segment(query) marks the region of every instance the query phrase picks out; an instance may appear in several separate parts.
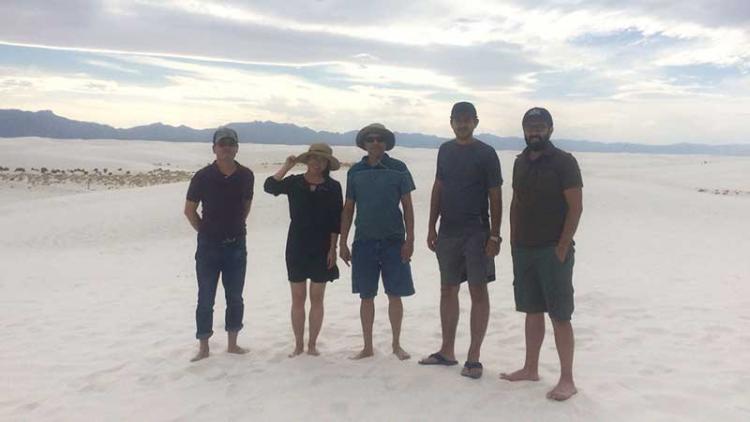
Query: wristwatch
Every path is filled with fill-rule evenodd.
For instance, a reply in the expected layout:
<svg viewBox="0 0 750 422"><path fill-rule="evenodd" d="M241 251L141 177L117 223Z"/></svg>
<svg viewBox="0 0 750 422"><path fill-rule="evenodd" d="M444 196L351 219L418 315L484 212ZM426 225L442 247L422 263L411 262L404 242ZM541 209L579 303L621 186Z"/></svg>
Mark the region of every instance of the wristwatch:
<svg viewBox="0 0 750 422"><path fill-rule="evenodd" d="M494 242L499 244L502 243L502 237L498 236L490 236L489 239L490 240Z"/></svg>

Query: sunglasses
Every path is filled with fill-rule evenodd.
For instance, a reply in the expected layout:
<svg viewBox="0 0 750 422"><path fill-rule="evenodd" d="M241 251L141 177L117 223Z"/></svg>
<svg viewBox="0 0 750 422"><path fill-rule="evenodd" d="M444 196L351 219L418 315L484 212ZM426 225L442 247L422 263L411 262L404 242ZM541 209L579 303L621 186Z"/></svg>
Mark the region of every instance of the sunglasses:
<svg viewBox="0 0 750 422"><path fill-rule="evenodd" d="M373 142L384 143L385 141L382 137L378 136L369 136L364 139L365 144L366 143L371 143Z"/></svg>

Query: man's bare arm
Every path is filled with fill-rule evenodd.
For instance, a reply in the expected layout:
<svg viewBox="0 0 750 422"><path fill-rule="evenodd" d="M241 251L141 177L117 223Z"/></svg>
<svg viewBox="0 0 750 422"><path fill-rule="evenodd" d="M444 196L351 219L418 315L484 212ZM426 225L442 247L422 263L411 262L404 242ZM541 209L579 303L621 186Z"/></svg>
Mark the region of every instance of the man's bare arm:
<svg viewBox="0 0 750 422"><path fill-rule="evenodd" d="M184 213L190 224L195 230L197 232L199 232L202 221L198 213L197 214L198 203L188 200L186 200L184 208Z"/></svg>
<svg viewBox="0 0 750 422"><path fill-rule="evenodd" d="M411 242L413 245L414 239L414 226L415 222L414 217L414 213L411 195L410 193L405 193L401 198L401 203L403 210L403 216L405 225L406 235L406 241Z"/></svg>
<svg viewBox="0 0 750 422"><path fill-rule="evenodd" d="M403 215L406 233L406 239L401 251L401 257L403 262L408 262L411 258L414 248L414 238L415 240L414 231L414 213L412 200L410 192L401 196L401 203L403 210Z"/></svg>
<svg viewBox="0 0 750 422"><path fill-rule="evenodd" d="M517 201L515 191L513 191L511 203L510 208L510 240L511 246L516 245L516 235L518 224L518 220Z"/></svg>
<svg viewBox="0 0 750 422"><path fill-rule="evenodd" d="M429 249L433 251L435 250L437 239L436 225L440 214L440 199L442 191L442 182L436 178L433 184L430 202L430 208L428 224L428 231L427 244Z"/></svg>
<svg viewBox="0 0 750 422"><path fill-rule="evenodd" d="M346 199L342 210L339 243L346 243L348 240L348 235L352 224L355 207L354 201L350 199Z"/></svg>
<svg viewBox="0 0 750 422"><path fill-rule="evenodd" d="M500 229L502 218L502 190L500 186L489 189L490 213L490 234L493 236L500 236Z"/></svg>
<svg viewBox="0 0 750 422"><path fill-rule="evenodd" d="M502 217L502 191L500 186L489 189L490 215L490 238L486 244L485 251L488 256L497 256L500 250L500 228ZM497 236L497 240L491 239Z"/></svg>
<svg viewBox="0 0 750 422"><path fill-rule="evenodd" d="M244 209L244 213L243 220L247 220L248 217L251 210L252 203L252 199L248 200L246 200L243 205Z"/></svg>
<svg viewBox="0 0 750 422"><path fill-rule="evenodd" d="M351 253L348 246L348 235L352 224L355 207L355 202L351 199L347 198L342 209L339 245L339 255L348 266L351 259Z"/></svg>
<svg viewBox="0 0 750 422"><path fill-rule="evenodd" d="M563 246L567 248L571 243L577 229L583 209L582 202L582 188L570 188L563 191L563 194L567 204L568 209L564 223L563 228L558 245Z"/></svg>

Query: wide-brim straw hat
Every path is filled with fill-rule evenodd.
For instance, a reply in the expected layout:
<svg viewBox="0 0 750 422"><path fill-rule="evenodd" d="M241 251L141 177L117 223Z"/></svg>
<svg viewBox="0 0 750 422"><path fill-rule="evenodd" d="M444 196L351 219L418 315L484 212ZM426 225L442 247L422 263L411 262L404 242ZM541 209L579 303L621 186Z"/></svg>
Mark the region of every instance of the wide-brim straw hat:
<svg viewBox="0 0 750 422"><path fill-rule="evenodd" d="M328 169L332 171L338 170L341 165L339 160L333 156L331 147L325 143L315 143L310 145L308 151L298 156L295 161L297 162L306 164L311 156L315 156L323 158L328 161Z"/></svg>
<svg viewBox="0 0 750 422"><path fill-rule="evenodd" d="M365 138L369 135L373 134L377 134L381 136L385 140L386 144L386 150L391 150L395 145L395 138L394 134L383 125L379 123L373 123L361 129L357 135L356 140L356 145L362 149L366 149L364 145Z"/></svg>

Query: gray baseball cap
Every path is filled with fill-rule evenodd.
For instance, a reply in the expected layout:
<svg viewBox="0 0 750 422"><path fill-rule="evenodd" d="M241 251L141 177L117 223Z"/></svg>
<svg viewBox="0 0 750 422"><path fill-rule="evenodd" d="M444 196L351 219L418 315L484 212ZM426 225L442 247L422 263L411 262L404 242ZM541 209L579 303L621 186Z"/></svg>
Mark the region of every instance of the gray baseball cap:
<svg viewBox="0 0 750 422"><path fill-rule="evenodd" d="M229 139L238 144L239 140L238 136L235 130L228 127L220 127L214 132L213 139L213 144L215 144L219 141L223 139Z"/></svg>

